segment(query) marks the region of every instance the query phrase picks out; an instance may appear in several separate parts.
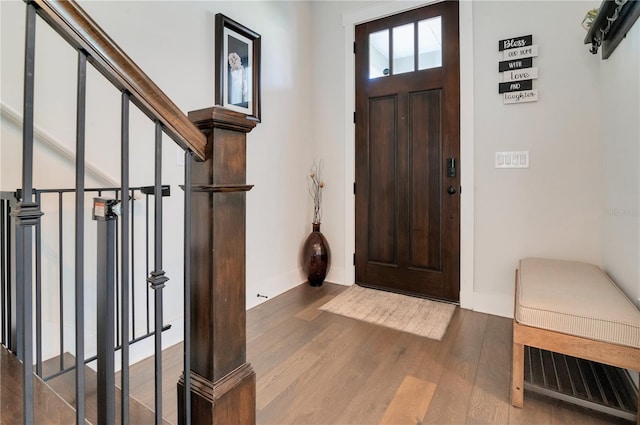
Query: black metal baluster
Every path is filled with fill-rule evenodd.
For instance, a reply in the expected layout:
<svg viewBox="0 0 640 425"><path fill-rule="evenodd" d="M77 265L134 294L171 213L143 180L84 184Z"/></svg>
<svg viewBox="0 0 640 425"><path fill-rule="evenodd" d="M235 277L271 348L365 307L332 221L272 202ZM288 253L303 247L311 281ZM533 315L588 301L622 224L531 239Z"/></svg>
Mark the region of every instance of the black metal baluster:
<svg viewBox="0 0 640 425"><path fill-rule="evenodd" d="M15 208L15 204L8 200L7 205L7 214L6 218L7 222L6 231L7 246L6 269L6 298L7 334L7 342L6 346L11 350L17 352L16 325L17 327L16 305L17 289L16 284L15 259L17 247L15 239L15 217L12 215Z"/></svg>
<svg viewBox="0 0 640 425"><path fill-rule="evenodd" d="M42 243L41 221L39 221L35 227L35 261L36 283L36 374L42 378L42 257L41 249ZM35 194L37 204L41 206L41 193L37 190Z"/></svg>
<svg viewBox="0 0 640 425"><path fill-rule="evenodd" d="M76 167L75 184L76 188L75 209L75 327L76 339L75 343L76 359L75 365L76 377L75 385L76 401L76 424L84 424L85 418L85 369L84 362L85 352L84 329L84 228L85 166L85 133L86 111L86 65L87 57L84 52L78 51L78 81L77 104L76 133Z"/></svg>
<svg viewBox="0 0 640 425"><path fill-rule="evenodd" d="M190 328L191 330L190 315L191 293L190 277L191 273L190 248L191 242L190 238L191 232L191 163L193 159L193 154L189 151L185 151L185 175L184 194L185 198L184 205L184 263L184 340L183 344L184 356L184 410L185 414L184 423L187 425L191 424L191 364L190 359L191 347Z"/></svg>
<svg viewBox="0 0 640 425"><path fill-rule="evenodd" d="M20 248L16 255L17 261L16 282L22 293L21 305L21 332L25 334L21 336L23 361L23 405L24 423L30 425L34 423L33 396L33 320L32 313L33 291L32 287L33 279L33 226L37 225L42 214L38 204L32 201L33 187L33 162L34 98L36 9L34 3L28 3L26 14L25 66L24 73L23 117L22 188L22 197L15 210L16 228L16 247Z"/></svg>
<svg viewBox="0 0 640 425"><path fill-rule="evenodd" d="M63 193L58 191L58 265L59 271L58 275L59 305L59 365L59 370L64 370L64 290L63 277L64 279L63 271L64 267L63 260Z"/></svg>
<svg viewBox="0 0 640 425"><path fill-rule="evenodd" d="M2 313L1 341L2 345L7 346L7 334L6 330L8 326L9 318L6 300L6 290L8 282L6 270L7 244L7 237L5 229L8 225L8 221L6 217L7 212L6 205L9 202L2 199L0 199L0 285L0 306Z"/></svg>
<svg viewBox="0 0 640 425"><path fill-rule="evenodd" d="M132 309L131 316L131 326L132 330L131 335L134 339L136 335L135 328L136 317L135 300L135 196L135 190L131 190L130 196L131 200L131 257L130 261L131 275L131 305Z"/></svg>
<svg viewBox="0 0 640 425"><path fill-rule="evenodd" d="M14 348L17 356L21 361L24 359L23 327L24 323L22 319L24 312L24 293L22 286L24 279L23 270L25 257L23 256L24 244L24 235L20 228L20 220L17 216L21 209L22 198L20 197L13 211L12 224L14 228L14 235L15 251L11 260L15 266L15 282L12 282L13 287L11 292L15 295L14 308L14 315L15 319L12 331L15 336L14 340L15 346ZM22 192L19 192L19 197L22 196Z"/></svg>
<svg viewBox="0 0 640 425"><path fill-rule="evenodd" d="M162 421L162 334L163 309L162 290L168 280L163 270L162 257L162 203L163 199L162 192L162 126L160 122L156 120L155 127L155 165L154 206L154 270L148 279L150 286L154 291L154 322L155 344L154 368L155 370L155 421L156 425L161 425Z"/></svg>
<svg viewBox="0 0 640 425"><path fill-rule="evenodd" d="M120 233L119 228L119 220L116 220L115 225L115 248L116 250L115 259L115 326L116 337L115 338L115 345L121 345L120 330L120 320L121 316L120 307L120 292L120 265L119 261L120 257L120 248L119 237ZM118 191L114 191L114 197L116 201L120 200Z"/></svg>
<svg viewBox="0 0 640 425"><path fill-rule="evenodd" d="M129 248L129 225L130 221L129 200L129 94L124 90L122 94L121 119L121 186L122 212L121 216L122 220L121 233L121 294L122 298L121 341L121 420L122 425L129 425L129 261L130 257Z"/></svg>
<svg viewBox="0 0 640 425"><path fill-rule="evenodd" d="M115 423L115 355L114 351L115 343L114 337L115 317L115 266L115 223L118 217L113 209L117 203L112 199L94 198L94 212L93 216L97 223L97 317L99 318L97 326L97 401L98 425L110 425Z"/></svg>
<svg viewBox="0 0 640 425"><path fill-rule="evenodd" d="M145 255L145 263L146 267L145 276L149 276L150 273L149 268L150 251L149 242L150 233L149 226L149 194L147 193L145 194L146 206L146 217L145 221L146 231L145 244L146 242ZM146 328L147 334L150 333L150 306L149 287L147 287L145 291L146 293Z"/></svg>

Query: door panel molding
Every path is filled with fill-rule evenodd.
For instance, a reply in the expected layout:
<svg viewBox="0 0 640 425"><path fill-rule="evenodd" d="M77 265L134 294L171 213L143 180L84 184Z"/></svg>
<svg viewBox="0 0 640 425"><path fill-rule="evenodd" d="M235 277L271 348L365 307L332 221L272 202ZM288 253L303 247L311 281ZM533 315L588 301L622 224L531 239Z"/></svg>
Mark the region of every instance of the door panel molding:
<svg viewBox="0 0 640 425"><path fill-rule="evenodd" d="M442 133L440 124L442 105L441 89L409 93L409 106L419 107L413 103L424 99L422 106L426 111L427 120L412 120L409 124L409 189L413 205L408 206L413 215L409 221L410 267L420 270L442 271L442 260L441 251L443 235L440 231L440 221L443 213L441 202L430 202L434 199L441 199L442 178L443 168L439 160L442 150ZM423 138L428 134L440 141L433 151L432 147L415 143ZM425 149L426 153L428 170L421 164L416 164L414 160L422 155L414 151ZM415 206L417 202L422 209L428 212L426 216L415 215ZM437 221L437 225L432 225L431 220Z"/></svg>
<svg viewBox="0 0 640 425"><path fill-rule="evenodd" d="M395 208L397 197L397 180L389 180L388 176L378 176L373 173L369 173L368 180L369 205L367 206L369 219L367 226L369 234L375 227L380 233L378 238L369 238L366 248L368 252L367 257L372 261L387 264L397 264L397 245L388 243L389 240L396 240L397 232L397 216L398 212ZM398 100L396 96L386 96L369 99L369 109L373 116L370 120L369 134L380 134L381 137L370 140L368 148L368 162L372 165L371 169L393 168L394 176L397 169L397 159L395 155L397 144L397 134L398 130L394 123L389 123L381 119L375 119L386 113L398 114Z"/></svg>

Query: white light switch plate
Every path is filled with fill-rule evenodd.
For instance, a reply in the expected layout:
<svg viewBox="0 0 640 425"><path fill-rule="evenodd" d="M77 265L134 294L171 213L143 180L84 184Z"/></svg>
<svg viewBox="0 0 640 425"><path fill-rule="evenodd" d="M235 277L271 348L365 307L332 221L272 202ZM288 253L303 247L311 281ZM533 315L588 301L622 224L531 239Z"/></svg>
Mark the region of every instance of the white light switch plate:
<svg viewBox="0 0 640 425"><path fill-rule="evenodd" d="M495 168L529 168L529 151L513 151L511 152L495 152Z"/></svg>

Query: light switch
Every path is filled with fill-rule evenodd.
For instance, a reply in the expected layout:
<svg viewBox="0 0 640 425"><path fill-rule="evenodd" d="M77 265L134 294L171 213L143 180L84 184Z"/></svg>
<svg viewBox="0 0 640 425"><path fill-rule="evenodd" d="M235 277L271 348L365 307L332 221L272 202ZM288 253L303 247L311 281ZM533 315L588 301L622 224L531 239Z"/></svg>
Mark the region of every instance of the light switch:
<svg viewBox="0 0 640 425"><path fill-rule="evenodd" d="M520 165L524 165L527 164L528 161L527 158L529 156L524 153L520 153L519 156L519 163Z"/></svg>
<svg viewBox="0 0 640 425"><path fill-rule="evenodd" d="M529 168L529 151L517 151L515 152L495 152L495 168Z"/></svg>

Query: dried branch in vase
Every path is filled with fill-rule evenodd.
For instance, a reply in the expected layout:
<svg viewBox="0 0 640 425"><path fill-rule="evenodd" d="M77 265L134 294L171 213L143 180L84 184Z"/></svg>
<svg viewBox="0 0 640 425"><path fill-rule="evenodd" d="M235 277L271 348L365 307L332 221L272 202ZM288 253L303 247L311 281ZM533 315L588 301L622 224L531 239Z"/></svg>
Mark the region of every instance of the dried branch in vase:
<svg viewBox="0 0 640 425"><path fill-rule="evenodd" d="M318 163L314 161L310 169L308 186L309 188L309 192L314 202L313 224L318 224L321 222L322 212L321 206L322 200L322 190L324 187L324 183L321 177L323 162L321 159Z"/></svg>

